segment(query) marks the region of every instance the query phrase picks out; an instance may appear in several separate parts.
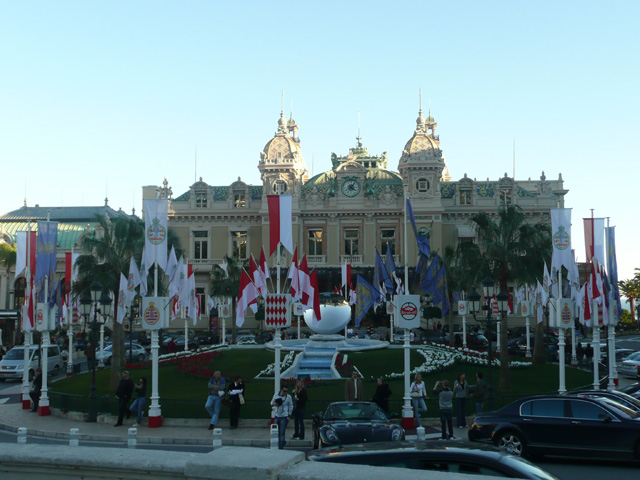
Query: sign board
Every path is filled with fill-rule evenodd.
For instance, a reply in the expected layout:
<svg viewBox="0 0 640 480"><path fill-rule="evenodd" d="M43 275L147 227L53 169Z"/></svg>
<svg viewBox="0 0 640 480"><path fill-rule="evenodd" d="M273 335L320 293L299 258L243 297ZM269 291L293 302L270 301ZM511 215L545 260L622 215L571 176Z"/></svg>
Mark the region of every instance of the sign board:
<svg viewBox="0 0 640 480"><path fill-rule="evenodd" d="M142 310L140 315L142 322L142 328L146 330L157 330L169 327L169 311L170 297L142 297Z"/></svg>
<svg viewBox="0 0 640 480"><path fill-rule="evenodd" d="M305 306L300 303L301 302L297 302L293 304L293 314L296 316L301 316L303 315L305 310Z"/></svg>
<svg viewBox="0 0 640 480"><path fill-rule="evenodd" d="M395 308L394 322L397 327L411 329L420 327L420 295L395 295L393 301Z"/></svg>
<svg viewBox="0 0 640 480"><path fill-rule="evenodd" d="M458 302L458 314L462 316L465 316L469 314L468 307L468 302L465 300L461 300L459 301Z"/></svg>
<svg viewBox="0 0 640 480"><path fill-rule="evenodd" d="M563 329L570 328L574 325L574 320L575 316L574 313L575 309L573 300L570 298L560 298L555 300L556 305L555 314L553 317L555 321L552 327L561 328Z"/></svg>
<svg viewBox="0 0 640 480"><path fill-rule="evenodd" d="M57 305L53 309L49 309L47 303L37 303L36 310L34 315L35 319L35 330L40 331L50 331L56 329L55 320L57 317Z"/></svg>
<svg viewBox="0 0 640 480"><path fill-rule="evenodd" d="M395 315L395 306L393 302L388 301L386 302L385 303L386 307L386 311L387 315Z"/></svg>
<svg viewBox="0 0 640 480"><path fill-rule="evenodd" d="M265 301L265 326L269 328L286 328L291 326L291 294L267 294Z"/></svg>
<svg viewBox="0 0 640 480"><path fill-rule="evenodd" d="M220 303L222 304L218 304L218 311L219 317L224 318L230 318L231 316L231 307L232 306L227 303Z"/></svg>
<svg viewBox="0 0 640 480"><path fill-rule="evenodd" d="M520 302L521 311L521 315L525 317L531 316L531 305L530 301L524 301Z"/></svg>

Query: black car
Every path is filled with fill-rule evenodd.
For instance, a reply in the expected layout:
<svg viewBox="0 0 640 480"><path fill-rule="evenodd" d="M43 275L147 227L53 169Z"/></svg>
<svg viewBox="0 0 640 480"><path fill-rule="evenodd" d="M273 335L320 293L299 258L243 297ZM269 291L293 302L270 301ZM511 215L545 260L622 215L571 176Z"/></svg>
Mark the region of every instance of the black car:
<svg viewBox="0 0 640 480"><path fill-rule="evenodd" d="M640 398L640 382L637 382L632 384L625 387L621 387L619 391L625 393L634 397L635 398Z"/></svg>
<svg viewBox="0 0 640 480"><path fill-rule="evenodd" d="M544 396L528 397L514 402L495 412L478 415L473 421L469 429L469 440L491 442L516 455L545 455L607 457L633 457L640 460L640 413L629 408L609 398L572 395L550 395Z"/></svg>
<svg viewBox="0 0 640 480"><path fill-rule="evenodd" d="M313 440L314 448L336 445L385 441L397 441L405 439L405 433L403 428L397 424L393 424L380 407L374 403L366 402L337 402L329 405L324 414L318 412L312 416L313 424Z"/></svg>
<svg viewBox="0 0 640 480"><path fill-rule="evenodd" d="M383 442L372 444L360 444L327 448L307 453L307 460L314 461L405 468L429 471L460 473L479 475L489 475L499 477L544 480L552 480L558 478L525 460L502 451L494 447L463 442L441 442L429 440L421 441Z"/></svg>

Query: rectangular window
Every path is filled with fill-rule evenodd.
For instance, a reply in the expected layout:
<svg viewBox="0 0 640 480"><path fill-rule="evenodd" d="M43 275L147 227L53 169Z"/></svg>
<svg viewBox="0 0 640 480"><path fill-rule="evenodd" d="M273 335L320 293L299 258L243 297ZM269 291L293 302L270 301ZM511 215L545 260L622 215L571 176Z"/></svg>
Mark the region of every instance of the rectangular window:
<svg viewBox="0 0 640 480"><path fill-rule="evenodd" d="M359 255L359 229L344 229L345 247L345 255Z"/></svg>
<svg viewBox="0 0 640 480"><path fill-rule="evenodd" d="M194 241L194 259L202 260L208 258L208 231L193 231Z"/></svg>
<svg viewBox="0 0 640 480"><path fill-rule="evenodd" d="M323 230L319 228L309 228L308 231L308 250L307 248L308 255L323 255Z"/></svg>
<svg viewBox="0 0 640 480"><path fill-rule="evenodd" d="M246 201L245 194L243 193L236 193L234 196L234 207L237 208L242 208L246 207Z"/></svg>
<svg viewBox="0 0 640 480"><path fill-rule="evenodd" d="M471 191L469 190L461 190L460 193L460 204L463 205L471 205Z"/></svg>
<svg viewBox="0 0 640 480"><path fill-rule="evenodd" d="M501 190L500 191L500 200L501 204L506 205L510 205L512 202L512 194L511 189L503 189Z"/></svg>
<svg viewBox="0 0 640 480"><path fill-rule="evenodd" d="M242 259L247 259L247 232L237 231L231 232L233 245L232 243L233 252L232 253L235 258Z"/></svg>
<svg viewBox="0 0 640 480"><path fill-rule="evenodd" d="M380 251L382 255L386 255L387 248L390 248L393 256L396 252L396 248L395 229L393 228L385 228L380 230L381 238L381 245Z"/></svg>
<svg viewBox="0 0 640 480"><path fill-rule="evenodd" d="M196 287L196 293L198 300L200 308L200 316L204 316L208 315L208 311L206 309L206 297L205 288L203 287Z"/></svg>
<svg viewBox="0 0 640 480"><path fill-rule="evenodd" d="M207 208L207 194L205 193L197 193L196 196L196 207L199 208Z"/></svg>

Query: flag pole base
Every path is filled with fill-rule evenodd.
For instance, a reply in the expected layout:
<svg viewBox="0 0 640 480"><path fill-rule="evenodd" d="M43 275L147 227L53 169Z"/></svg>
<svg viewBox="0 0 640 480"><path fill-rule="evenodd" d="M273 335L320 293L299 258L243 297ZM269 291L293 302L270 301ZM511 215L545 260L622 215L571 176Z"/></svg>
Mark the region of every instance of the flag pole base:
<svg viewBox="0 0 640 480"><path fill-rule="evenodd" d="M162 426L162 416L149 416L148 419L148 427L151 428L158 428Z"/></svg>
<svg viewBox="0 0 640 480"><path fill-rule="evenodd" d="M413 430L415 427L415 421L413 409L414 408L410 407L404 406L402 412L401 425L405 430Z"/></svg>
<svg viewBox="0 0 640 480"><path fill-rule="evenodd" d="M47 406L39 406L38 409L38 415L41 416L46 416L50 415L50 409L49 405L45 405Z"/></svg>
<svg viewBox="0 0 640 480"><path fill-rule="evenodd" d="M22 404L22 409L25 410L31 409L31 401L30 399L26 399L26 401L23 397Z"/></svg>

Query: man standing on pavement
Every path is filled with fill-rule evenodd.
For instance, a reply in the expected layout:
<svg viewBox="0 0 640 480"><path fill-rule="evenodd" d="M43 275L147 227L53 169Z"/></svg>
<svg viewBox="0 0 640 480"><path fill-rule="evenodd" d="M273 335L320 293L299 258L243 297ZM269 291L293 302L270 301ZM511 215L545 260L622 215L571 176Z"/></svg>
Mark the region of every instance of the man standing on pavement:
<svg viewBox="0 0 640 480"><path fill-rule="evenodd" d="M347 380L345 384L345 401L363 401L363 385L362 380L359 375L358 371L354 369L352 372L352 377Z"/></svg>
<svg viewBox="0 0 640 480"><path fill-rule="evenodd" d="M476 376L477 382L475 386L470 386L468 391L472 393L472 397L474 401L475 405L475 410L476 414L482 413L484 408L484 399L487 385L483 378L483 372L477 372Z"/></svg>
<svg viewBox="0 0 640 480"><path fill-rule="evenodd" d="M222 397L225 393L225 380L221 375L221 371L215 371L213 376L210 379L208 384L209 394L205 407L208 412L211 416L211 420L208 429L210 430L214 429L218 421L222 401Z"/></svg>
<svg viewBox="0 0 640 480"><path fill-rule="evenodd" d="M128 404L132 395L134 387L133 381L129 377L129 371L124 370L121 375L121 380L116 391L116 398L118 401L119 416L117 422L114 426L121 426L123 421L123 417L126 413L127 419L130 418L130 411L128 408Z"/></svg>
<svg viewBox="0 0 640 480"><path fill-rule="evenodd" d="M278 427L278 448L283 449L286 444L285 433L289 417L291 415L293 408L293 403L291 397L288 393L288 388L285 386L281 386L279 393L275 394L271 402L271 406L275 408L275 422Z"/></svg>

